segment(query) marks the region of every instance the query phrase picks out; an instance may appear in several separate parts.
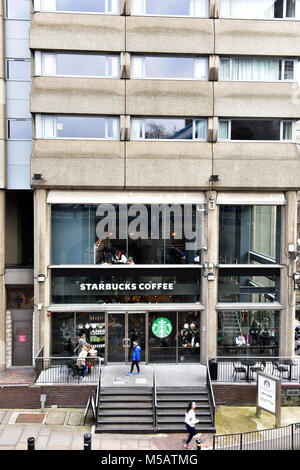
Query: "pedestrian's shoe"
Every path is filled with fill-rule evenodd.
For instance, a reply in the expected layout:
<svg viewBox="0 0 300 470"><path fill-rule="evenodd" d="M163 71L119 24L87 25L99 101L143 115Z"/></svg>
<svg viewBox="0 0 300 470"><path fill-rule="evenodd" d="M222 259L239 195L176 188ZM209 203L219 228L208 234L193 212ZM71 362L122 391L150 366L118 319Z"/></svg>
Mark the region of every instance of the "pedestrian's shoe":
<svg viewBox="0 0 300 470"><path fill-rule="evenodd" d="M187 444L185 444L184 447L185 449L189 449L190 451L191 447L191 446Z"/></svg>
<svg viewBox="0 0 300 470"><path fill-rule="evenodd" d="M140 372L136 372L138 373L135 373L135 375L140 375Z"/></svg>
<svg viewBox="0 0 300 470"><path fill-rule="evenodd" d="M131 374L133 373L129 372L125 375L133 375Z"/></svg>

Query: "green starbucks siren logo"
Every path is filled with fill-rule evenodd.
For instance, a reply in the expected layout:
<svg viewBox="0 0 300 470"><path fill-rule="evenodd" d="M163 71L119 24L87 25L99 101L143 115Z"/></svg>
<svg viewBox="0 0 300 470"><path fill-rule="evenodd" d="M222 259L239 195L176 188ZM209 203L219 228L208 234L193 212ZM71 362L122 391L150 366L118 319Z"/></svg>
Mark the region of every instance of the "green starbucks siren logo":
<svg viewBox="0 0 300 470"><path fill-rule="evenodd" d="M155 336L159 338L164 338L170 335L170 334L172 330L172 325L170 321L166 318L164 317L160 317L155 320L152 325L152 331Z"/></svg>

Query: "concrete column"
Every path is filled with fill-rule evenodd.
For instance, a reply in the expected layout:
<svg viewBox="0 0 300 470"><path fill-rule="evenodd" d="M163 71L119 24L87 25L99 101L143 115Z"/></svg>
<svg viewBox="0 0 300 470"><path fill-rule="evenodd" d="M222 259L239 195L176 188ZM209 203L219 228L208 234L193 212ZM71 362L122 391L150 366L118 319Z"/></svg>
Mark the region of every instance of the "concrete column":
<svg viewBox="0 0 300 470"><path fill-rule="evenodd" d="M280 356L294 356L294 328L296 296L294 289L293 274L296 270L295 255L288 252L288 245L293 244L297 250L297 192L295 191L286 192L286 205L283 209L281 237L281 264L284 266L281 271L281 280L280 284L281 290L280 297L280 301L284 308L281 313L280 324Z"/></svg>
<svg viewBox="0 0 300 470"><path fill-rule="evenodd" d="M50 319L47 315L47 308L50 303L50 272L48 268L50 261L50 209L47 205L47 190L37 188L34 192L34 279L34 294L35 302L33 317L34 330L33 341L33 355L36 356L41 347L44 347L44 356L47 357L50 355L50 328L51 324ZM39 273L45 275L45 282L39 282L38 278ZM40 304L41 309L38 308Z"/></svg>
<svg viewBox="0 0 300 470"><path fill-rule="evenodd" d="M4 274L5 270L5 190L0 190L0 221L1 225L0 236L0 370L5 369L6 365L6 294Z"/></svg>
<svg viewBox="0 0 300 470"><path fill-rule="evenodd" d="M218 264L219 225L219 211L216 202L217 193L213 191L206 192L207 206L207 213L205 225L205 238L204 245L208 250L203 250L202 255L203 264L208 266L203 268L202 285L202 302L206 308L202 311L201 345L201 362L205 363L208 356L216 356L217 352L217 314L216 309L218 289L218 278L216 265ZM209 280L209 274L214 276L214 280Z"/></svg>

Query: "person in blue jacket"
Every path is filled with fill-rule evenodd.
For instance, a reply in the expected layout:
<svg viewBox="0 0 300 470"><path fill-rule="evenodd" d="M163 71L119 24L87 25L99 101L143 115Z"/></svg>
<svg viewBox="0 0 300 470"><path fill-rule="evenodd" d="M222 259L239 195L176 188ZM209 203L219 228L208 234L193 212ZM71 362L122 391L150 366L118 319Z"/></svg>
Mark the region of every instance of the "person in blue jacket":
<svg viewBox="0 0 300 470"><path fill-rule="evenodd" d="M133 371L134 365L136 365L137 371L135 375L139 375L140 373L140 369L139 365L140 359L140 353L141 349L137 341L134 341L133 344L133 353L132 358L131 371L126 375L132 375Z"/></svg>

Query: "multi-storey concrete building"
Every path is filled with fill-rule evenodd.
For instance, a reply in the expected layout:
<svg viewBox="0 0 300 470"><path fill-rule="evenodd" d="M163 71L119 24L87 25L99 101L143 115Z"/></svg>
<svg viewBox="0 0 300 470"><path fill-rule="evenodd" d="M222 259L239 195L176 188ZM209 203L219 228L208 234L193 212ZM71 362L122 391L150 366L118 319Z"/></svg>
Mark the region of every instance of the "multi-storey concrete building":
<svg viewBox="0 0 300 470"><path fill-rule="evenodd" d="M6 227L6 245L1 231L2 294L0 308L0 365L30 363L43 347L44 356L72 354L77 335L84 331L106 363L127 361L133 336L142 344L142 360L149 362L205 362L208 356L232 355L236 347L235 338L241 330L253 355L290 356L294 351L295 290L294 285L300 157L296 142L296 123L300 115L297 74L300 51L300 5L298 1L229 0L42 0L6 0L5 23L24 20L29 25L31 68L30 114L8 115L9 100L28 98L16 96L24 89L28 93L29 83L26 79L13 90L2 66L1 84L7 94L2 107L1 219ZM20 118L24 121L23 157L18 160L18 148L9 149L11 134L5 132L5 121ZM31 136L26 130L32 117L32 146L29 185L22 180L10 186L16 165L27 165L26 152ZM25 255L30 252L30 230L34 231L34 295L30 295L32 278L19 266L29 264ZM18 6L17 19L9 16L11 3ZM34 194L34 225L29 201ZM162 223L155 234L152 221ZM17 234L16 223L18 210L20 229ZM5 46L13 39L5 34ZM25 44L25 35L17 39ZM29 324L18 326L18 320Z"/></svg>

